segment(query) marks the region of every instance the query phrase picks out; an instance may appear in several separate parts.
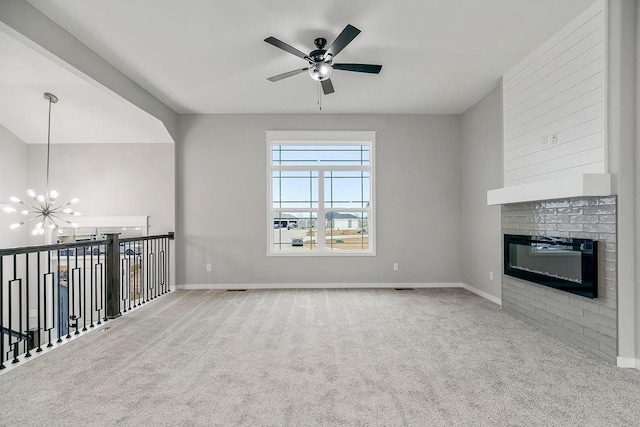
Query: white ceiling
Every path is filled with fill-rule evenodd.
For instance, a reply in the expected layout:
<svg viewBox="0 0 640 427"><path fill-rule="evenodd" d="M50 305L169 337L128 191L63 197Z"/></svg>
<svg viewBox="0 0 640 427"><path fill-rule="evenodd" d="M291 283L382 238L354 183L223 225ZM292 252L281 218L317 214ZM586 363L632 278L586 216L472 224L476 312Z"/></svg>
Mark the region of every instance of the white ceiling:
<svg viewBox="0 0 640 427"><path fill-rule="evenodd" d="M304 61L263 42L264 37L274 36L306 52L313 48L313 39L322 35L331 42L348 23L363 31L339 56L337 62L364 62L384 65L380 76L336 71L332 80L337 92L323 98L323 113L462 113L498 84L501 75L591 4L594 0L296 0L188 0L28 0L38 9L178 113L317 113L315 83L305 73L273 84L267 77L305 66ZM93 108L92 97L83 100L83 108ZM7 107L3 105L0 117L5 117ZM67 87L62 77L59 85ZM34 80L43 75L34 73Z"/></svg>
<svg viewBox="0 0 640 427"><path fill-rule="evenodd" d="M170 143L172 139L160 121L82 75L59 61L31 46L6 32L0 31L0 120L0 124L27 143L46 143L47 133L48 102L44 97L44 92L52 92L60 101L52 106L51 143Z"/></svg>

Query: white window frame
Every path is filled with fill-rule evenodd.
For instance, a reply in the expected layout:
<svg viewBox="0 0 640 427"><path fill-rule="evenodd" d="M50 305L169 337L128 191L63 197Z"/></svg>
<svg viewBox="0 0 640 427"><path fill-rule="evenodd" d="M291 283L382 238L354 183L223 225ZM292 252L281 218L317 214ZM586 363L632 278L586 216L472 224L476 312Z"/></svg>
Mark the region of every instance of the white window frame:
<svg viewBox="0 0 640 427"><path fill-rule="evenodd" d="M375 156L376 131L266 131L267 149L267 221L266 229L268 234L267 243L267 256L376 256L376 244ZM317 224L321 224L325 217L325 212L357 212L368 211L368 249L362 250L330 249L324 248L325 240L325 227L318 225L316 242L320 243L317 249L303 251L299 250L273 250L274 241L273 226L274 213L283 209L273 207L273 195L272 180L273 172L280 170L291 170L318 171L318 208L312 210L318 212ZM315 145L368 145L370 158L369 166L336 166L310 165L300 166L273 166L273 145ZM327 209L324 205L324 185L323 172L337 170L364 170L369 172L370 182L369 188L370 194L368 208L331 208ZM309 212L310 208L286 208L286 212Z"/></svg>

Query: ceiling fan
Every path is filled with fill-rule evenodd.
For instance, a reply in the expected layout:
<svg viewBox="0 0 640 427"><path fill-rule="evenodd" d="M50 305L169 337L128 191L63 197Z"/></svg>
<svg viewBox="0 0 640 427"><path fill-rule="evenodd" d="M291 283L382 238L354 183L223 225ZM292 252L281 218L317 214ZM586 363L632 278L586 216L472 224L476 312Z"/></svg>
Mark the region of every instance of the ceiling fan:
<svg viewBox="0 0 640 427"><path fill-rule="evenodd" d="M307 54L273 37L268 37L264 41L307 61L310 66L270 77L268 80L274 82L308 71L312 79L320 82L324 94L327 95L334 92L334 88L330 78L333 70L337 70L378 74L383 66L379 65L350 63L332 63L335 56L345 48L361 31L357 28L351 25L347 25L330 46L325 50L327 42L325 38L316 38L314 42L316 49Z"/></svg>

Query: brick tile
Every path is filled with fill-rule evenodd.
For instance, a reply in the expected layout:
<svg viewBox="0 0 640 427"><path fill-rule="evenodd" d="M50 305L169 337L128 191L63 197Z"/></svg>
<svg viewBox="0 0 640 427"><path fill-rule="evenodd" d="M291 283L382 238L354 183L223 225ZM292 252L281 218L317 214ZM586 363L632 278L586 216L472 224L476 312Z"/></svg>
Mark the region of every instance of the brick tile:
<svg viewBox="0 0 640 427"><path fill-rule="evenodd" d="M616 213L616 207L613 205L607 205L603 206L599 205L597 206L588 206L584 208L583 213L591 215L591 214L598 215L611 215Z"/></svg>

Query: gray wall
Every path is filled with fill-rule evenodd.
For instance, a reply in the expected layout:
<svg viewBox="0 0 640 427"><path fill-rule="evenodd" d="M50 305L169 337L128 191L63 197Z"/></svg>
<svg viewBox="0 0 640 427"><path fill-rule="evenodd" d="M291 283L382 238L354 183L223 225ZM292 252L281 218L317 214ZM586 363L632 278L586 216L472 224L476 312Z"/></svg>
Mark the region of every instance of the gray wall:
<svg viewBox="0 0 640 427"><path fill-rule="evenodd" d="M502 113L502 84L462 115L462 148L461 152L462 206L462 229L463 235L462 250L463 282L479 290L499 298L501 294L501 269L500 206L487 206L486 193L491 189L502 187L502 164L503 136ZM489 271L493 271L493 281L489 275Z"/></svg>
<svg viewBox="0 0 640 427"><path fill-rule="evenodd" d="M2 126L0 126L0 159L2 159L2 167L0 167L0 204L10 204L9 197L14 196L21 198L27 197L25 193L27 189L27 147L25 143L12 133ZM9 225L16 222L20 222L20 216L14 213L10 215L0 211L0 248L22 246L27 243L27 231L25 227L15 230L10 230Z"/></svg>
<svg viewBox="0 0 640 427"><path fill-rule="evenodd" d="M460 209L461 204L460 141L460 116L388 115L317 115L190 115L181 117L180 142L177 146L178 262L178 284L410 283L461 282ZM328 130L377 130L377 257L267 257L267 232L265 225L267 212L266 151L265 130ZM205 268L206 263L212 263L213 271L208 273ZM392 271L393 262L399 263L399 271Z"/></svg>
<svg viewBox="0 0 640 427"><path fill-rule="evenodd" d="M635 90L637 49L635 44L637 20L635 0L610 0L608 14L609 19L608 50L608 102L607 109L609 156L609 163L614 193L618 195L617 213L618 217L618 344L619 357L638 360L640 354L637 350L639 344L640 327L637 322L638 281L640 272L637 268L640 246L636 237L638 232L638 218L640 212L637 208L637 198L638 190L635 177L638 173L636 158L638 144L635 132L637 115L635 108Z"/></svg>
<svg viewBox="0 0 640 427"><path fill-rule="evenodd" d="M60 193L61 200L66 201L74 197L81 198L77 208L84 216L149 215L150 234L160 234L175 230L175 177L174 144L51 144L51 157L50 187ZM43 192L46 180L46 145L28 145L29 183L36 192Z"/></svg>
<svg viewBox="0 0 640 427"><path fill-rule="evenodd" d="M635 32L636 37L635 44L635 79L636 87L635 110L635 180L635 213L636 223L634 239L635 243L635 307L634 311L635 315L635 355L637 360L640 360L640 220L638 219L640 215L640 116L640 54L637 52L640 47L640 0L636 0L635 5L636 9ZM640 363L636 368L640 368Z"/></svg>

